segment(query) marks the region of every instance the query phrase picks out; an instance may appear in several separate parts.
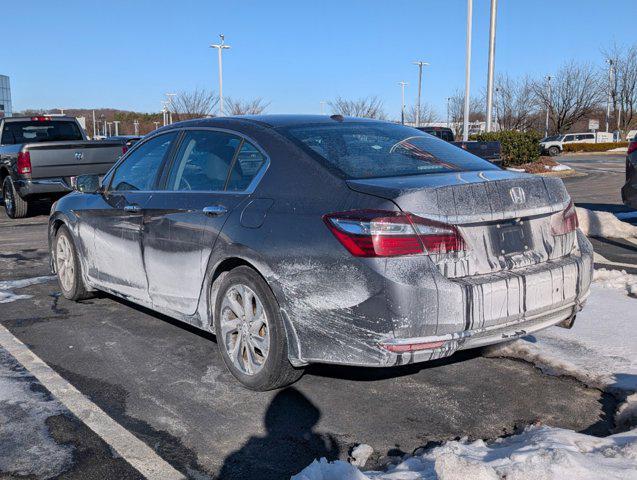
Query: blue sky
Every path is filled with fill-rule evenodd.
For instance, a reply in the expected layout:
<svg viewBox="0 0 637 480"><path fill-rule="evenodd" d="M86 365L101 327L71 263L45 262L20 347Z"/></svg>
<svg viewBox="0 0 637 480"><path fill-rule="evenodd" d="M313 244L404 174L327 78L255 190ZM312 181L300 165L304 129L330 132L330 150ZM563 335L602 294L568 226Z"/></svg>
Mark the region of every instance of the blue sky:
<svg viewBox="0 0 637 480"><path fill-rule="evenodd" d="M217 57L208 44L218 41L217 33L224 33L232 48L224 53L224 95L247 99L260 96L271 102L269 113L297 112L320 113L320 102L339 96L351 98L367 95L380 95L389 114L397 118L400 107L400 88L396 82L403 80L409 82L406 92L408 105L416 96L417 68L410 63L420 58L431 63L423 74L423 99L444 114L445 98L464 85L466 0L325 1L225 1L183 0L179 2L159 0L62 1L34 0L27 2L3 2L3 44L0 50L0 73L11 77L14 108L107 107L144 111L159 111L164 93L199 88L217 89ZM634 28L635 0L605 2L589 0L530 1L500 0L498 14L496 71L513 75L547 75L568 59L601 64L600 49L613 41L621 45L637 41ZM486 79L489 12L489 0L474 0L472 94L483 91Z"/></svg>

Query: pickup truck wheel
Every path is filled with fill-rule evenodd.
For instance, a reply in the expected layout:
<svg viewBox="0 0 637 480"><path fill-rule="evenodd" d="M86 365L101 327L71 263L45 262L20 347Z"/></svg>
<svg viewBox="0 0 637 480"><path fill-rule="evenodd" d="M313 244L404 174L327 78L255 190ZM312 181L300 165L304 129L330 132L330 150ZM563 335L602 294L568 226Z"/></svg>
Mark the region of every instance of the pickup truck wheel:
<svg viewBox="0 0 637 480"><path fill-rule="evenodd" d="M2 188L3 197L5 210L8 217L13 219L22 218L27 215L28 207L28 202L20 197L16 190L11 177L7 176L4 180Z"/></svg>
<svg viewBox="0 0 637 480"><path fill-rule="evenodd" d="M70 232L66 226L61 226L58 231L54 241L53 255L55 263L55 268L59 285L65 298L75 301L83 299L89 296L82 277L80 261Z"/></svg>
<svg viewBox="0 0 637 480"><path fill-rule="evenodd" d="M549 155L552 156L556 156L560 154L560 150L559 147L555 146L551 146L548 150Z"/></svg>
<svg viewBox="0 0 637 480"><path fill-rule="evenodd" d="M241 266L231 270L221 281L216 295L214 318L215 330L218 346L223 360L231 374L246 387L252 390L263 391L275 389L289 385L301 377L303 370L293 367L289 361L287 340L279 306L269 286L256 271L246 266Z"/></svg>

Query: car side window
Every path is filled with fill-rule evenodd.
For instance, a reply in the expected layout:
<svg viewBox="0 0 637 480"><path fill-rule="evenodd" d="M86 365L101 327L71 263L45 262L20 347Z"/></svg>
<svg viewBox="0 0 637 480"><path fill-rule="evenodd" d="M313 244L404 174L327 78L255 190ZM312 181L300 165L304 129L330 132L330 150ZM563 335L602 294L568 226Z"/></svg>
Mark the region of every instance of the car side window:
<svg viewBox="0 0 637 480"><path fill-rule="evenodd" d="M227 184L226 190L231 191L241 191L246 190L261 168L264 164L266 160L264 156L255 146L248 142L244 141L238 154Z"/></svg>
<svg viewBox="0 0 637 480"><path fill-rule="evenodd" d="M233 159L241 141L240 137L223 132L202 130L200 131L186 131L170 171L167 183L167 190L176 191L223 191Z"/></svg>
<svg viewBox="0 0 637 480"><path fill-rule="evenodd" d="M165 157L169 151L173 141L176 137L177 133L176 131L157 136L147 141L134 150L129 155L117 169L112 178L111 185L109 190L114 191L147 191L153 188L155 179Z"/></svg>
<svg viewBox="0 0 637 480"><path fill-rule="evenodd" d="M564 138L563 142L569 142L574 141L574 135L568 135Z"/></svg>

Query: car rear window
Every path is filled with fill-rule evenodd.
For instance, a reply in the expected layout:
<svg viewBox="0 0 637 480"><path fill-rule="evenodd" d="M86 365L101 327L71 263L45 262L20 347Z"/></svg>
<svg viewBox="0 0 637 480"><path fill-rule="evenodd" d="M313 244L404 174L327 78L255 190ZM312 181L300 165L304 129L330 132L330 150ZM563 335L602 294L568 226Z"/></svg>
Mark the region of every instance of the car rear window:
<svg viewBox="0 0 637 480"><path fill-rule="evenodd" d="M83 140L81 132L75 121L20 121L18 122L5 122L2 138L2 144L11 144L32 143L54 141L79 141Z"/></svg>
<svg viewBox="0 0 637 480"><path fill-rule="evenodd" d="M368 178L498 169L491 163L433 136L410 127L388 123L364 123L349 123L309 125L281 129L282 133L298 143L304 148L313 152L348 178Z"/></svg>

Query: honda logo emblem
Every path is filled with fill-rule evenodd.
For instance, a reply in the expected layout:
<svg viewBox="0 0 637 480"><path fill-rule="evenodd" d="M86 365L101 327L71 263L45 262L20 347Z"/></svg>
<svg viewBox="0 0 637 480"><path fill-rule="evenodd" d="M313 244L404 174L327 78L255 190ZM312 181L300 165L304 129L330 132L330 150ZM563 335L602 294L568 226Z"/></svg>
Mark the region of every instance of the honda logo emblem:
<svg viewBox="0 0 637 480"><path fill-rule="evenodd" d="M83 158L83 153L79 152L76 152L75 155L75 160L77 161L81 161Z"/></svg>
<svg viewBox="0 0 637 480"><path fill-rule="evenodd" d="M525 194L524 190L520 187L514 187L510 189L509 193L512 200L514 204L520 204L525 203L526 197L525 199Z"/></svg>

